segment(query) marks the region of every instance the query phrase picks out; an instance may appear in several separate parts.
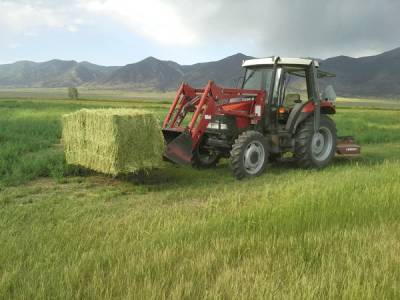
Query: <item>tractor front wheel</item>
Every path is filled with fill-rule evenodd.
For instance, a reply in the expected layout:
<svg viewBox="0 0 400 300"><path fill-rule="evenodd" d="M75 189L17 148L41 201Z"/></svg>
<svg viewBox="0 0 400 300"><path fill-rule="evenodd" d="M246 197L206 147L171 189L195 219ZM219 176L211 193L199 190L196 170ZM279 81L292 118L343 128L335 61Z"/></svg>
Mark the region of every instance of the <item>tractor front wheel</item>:
<svg viewBox="0 0 400 300"><path fill-rule="evenodd" d="M242 179L246 177L258 176L265 170L268 160L267 141L264 136L260 133L256 131L246 131L239 136L232 147L230 159L231 167L233 171L234 175L237 179Z"/></svg>
<svg viewBox="0 0 400 300"><path fill-rule="evenodd" d="M307 119L304 123L299 126L295 136L295 151L294 156L298 166L305 168L320 168L324 167L330 163L335 154L336 148L336 125L329 117L322 115L320 121L320 127L318 131L314 133L314 119L312 118Z"/></svg>

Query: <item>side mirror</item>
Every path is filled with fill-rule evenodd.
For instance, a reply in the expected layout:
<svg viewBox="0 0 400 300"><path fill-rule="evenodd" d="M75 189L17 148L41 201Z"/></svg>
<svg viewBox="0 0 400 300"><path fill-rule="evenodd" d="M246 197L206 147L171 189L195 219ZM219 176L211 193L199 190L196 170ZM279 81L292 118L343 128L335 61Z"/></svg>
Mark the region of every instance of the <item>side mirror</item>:
<svg viewBox="0 0 400 300"><path fill-rule="evenodd" d="M328 85L325 89L323 93L322 94L322 100L326 101L335 102L337 97L333 87L330 85Z"/></svg>

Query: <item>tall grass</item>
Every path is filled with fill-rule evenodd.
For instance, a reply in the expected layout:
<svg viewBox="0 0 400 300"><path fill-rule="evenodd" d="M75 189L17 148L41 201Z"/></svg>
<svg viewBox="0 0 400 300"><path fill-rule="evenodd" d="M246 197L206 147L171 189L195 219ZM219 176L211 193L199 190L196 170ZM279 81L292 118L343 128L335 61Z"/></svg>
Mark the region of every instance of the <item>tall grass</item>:
<svg viewBox="0 0 400 300"><path fill-rule="evenodd" d="M133 102L116 102L86 101L10 101L0 101L0 186L5 186L19 184L41 176L51 176L59 178L69 174L75 174L76 170L67 167L64 162L64 158L61 147L57 146L61 135L61 115L73 111L86 107L98 108L103 107L136 107L145 108L157 112L159 118L162 119L167 110L168 105L159 103ZM400 111L357 109L345 109L340 111L335 117L340 135L346 135L351 134L355 135L358 141L363 144L376 143L400 142Z"/></svg>
<svg viewBox="0 0 400 300"><path fill-rule="evenodd" d="M98 176L71 176L63 162L62 150L54 146L60 140L60 114L84 107L100 107L101 103L67 103L0 101L0 137L1 183L3 187L0 193L0 298L8 299L55 298L124 298L143 299L182 298L311 299L398 299L400 276L400 166L399 111L341 109L336 117L340 135L355 134L363 146L363 159L351 161L339 159L322 171L299 170L288 166L272 166L260 178L239 182L232 177L226 162L215 169L200 171L166 164L149 174L116 179ZM61 183L45 178L23 184L27 180L53 174L67 175ZM154 110L161 116L167 108L156 106Z"/></svg>
<svg viewBox="0 0 400 300"><path fill-rule="evenodd" d="M76 170L65 165L63 152L60 144L61 130L61 115L73 111L86 107L91 107L95 108L104 106L103 102L79 102L75 103L70 101L60 102L16 101L0 101L0 186L16 185L38 177L52 176L57 178L61 178L65 175L77 173ZM142 104L141 107L150 109L157 112L158 111L160 116L165 109L162 104ZM129 103L112 103L107 105L112 107L125 106L134 106L139 104Z"/></svg>
<svg viewBox="0 0 400 300"><path fill-rule="evenodd" d="M400 163L381 163L374 166L339 165L320 172L276 169L252 181L238 182L228 177L223 168L203 172L171 167L152 175L152 180L158 176L159 182L138 183L134 181L120 182L101 178L71 179L68 184L56 185L43 181L23 188L10 188L1 196L0 240L5 241L0 252L0 294L5 298L130 298L149 299L172 298L317 298L349 298L355 299L399 298L400 209L398 179Z"/></svg>
<svg viewBox="0 0 400 300"><path fill-rule="evenodd" d="M383 143L400 142L400 110L387 110L365 109L348 109L340 110L339 108L339 113L334 117L340 134L345 135L354 135L360 143L364 144L379 143Z"/></svg>

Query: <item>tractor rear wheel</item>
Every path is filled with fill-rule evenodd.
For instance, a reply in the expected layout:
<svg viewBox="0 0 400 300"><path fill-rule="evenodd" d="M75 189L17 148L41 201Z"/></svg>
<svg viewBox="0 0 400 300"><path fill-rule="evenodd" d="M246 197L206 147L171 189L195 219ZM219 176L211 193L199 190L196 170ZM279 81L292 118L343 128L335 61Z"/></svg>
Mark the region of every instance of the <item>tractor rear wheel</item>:
<svg viewBox="0 0 400 300"><path fill-rule="evenodd" d="M314 118L310 118L300 125L295 136L295 151L294 155L297 165L303 168L322 168L330 163L335 154L336 148L336 126L333 120L324 115L321 115L319 132L314 132Z"/></svg>
<svg viewBox="0 0 400 300"><path fill-rule="evenodd" d="M234 175L237 179L242 179L246 177L257 176L261 174L265 170L268 160L268 152L267 141L264 136L260 133L256 131L246 131L239 136L232 147L230 159L231 167L233 171Z"/></svg>

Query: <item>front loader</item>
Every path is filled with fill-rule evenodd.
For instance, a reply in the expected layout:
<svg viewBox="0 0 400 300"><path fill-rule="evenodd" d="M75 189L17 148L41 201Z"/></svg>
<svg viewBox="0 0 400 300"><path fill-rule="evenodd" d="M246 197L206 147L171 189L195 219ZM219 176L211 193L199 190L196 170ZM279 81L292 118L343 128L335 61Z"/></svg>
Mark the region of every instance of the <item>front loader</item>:
<svg viewBox="0 0 400 300"><path fill-rule="evenodd" d="M260 175L265 169L268 162L285 160L289 160L304 168L322 168L329 164L336 153L340 155L355 156L360 155L360 146L356 144L352 137L337 137L335 124L329 116L336 113L335 104L336 95L330 85L320 96L318 79L335 75L319 70L319 62L309 59L272 57L272 58L244 60L245 73L241 89L223 88L210 81L204 89L196 89L186 83L182 83L163 123L163 132L167 146L164 157L173 163L205 168L215 166L222 157L229 158L234 175L239 179Z"/></svg>

